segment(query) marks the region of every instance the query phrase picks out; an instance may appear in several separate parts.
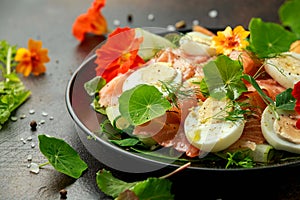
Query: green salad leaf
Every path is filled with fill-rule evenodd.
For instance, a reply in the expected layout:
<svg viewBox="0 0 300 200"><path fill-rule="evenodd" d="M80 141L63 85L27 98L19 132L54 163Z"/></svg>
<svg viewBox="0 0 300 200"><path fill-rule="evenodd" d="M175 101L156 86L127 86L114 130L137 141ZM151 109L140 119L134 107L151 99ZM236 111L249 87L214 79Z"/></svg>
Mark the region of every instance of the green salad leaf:
<svg viewBox="0 0 300 200"><path fill-rule="evenodd" d="M278 13L279 13L279 17L283 25L289 27L293 32L297 34L298 38L300 37L300 22L299 24L300 14L299 10L300 6L300 0L288 0L290 1L285 1L280 7Z"/></svg>
<svg viewBox="0 0 300 200"><path fill-rule="evenodd" d="M93 78L92 79L85 83L84 84L84 88L87 93L91 96L94 95L100 91L106 83L106 80L104 79L100 76L97 76Z"/></svg>
<svg viewBox="0 0 300 200"><path fill-rule="evenodd" d="M12 67L16 64L12 59L16 52L16 46L10 46L10 44L3 40L4 41L0 41L0 69L2 73L4 80L0 80L0 130L3 124L8 121L13 111L15 110L30 97L31 93L30 91L26 89L24 85L20 79L14 71L12 71Z"/></svg>
<svg viewBox="0 0 300 200"><path fill-rule="evenodd" d="M119 200L124 199L129 196L135 198L130 199L149 200L147 199L156 200L170 200L174 199L174 195L170 193L171 189L172 183L169 179L150 177L145 180L128 183L118 179L113 176L109 171L103 169L96 173L96 181L99 188L106 194L114 198ZM131 195L129 191L133 192Z"/></svg>
<svg viewBox="0 0 300 200"><path fill-rule="evenodd" d="M170 193L172 183L169 180L160 178L151 177L143 181L137 183L132 189L133 192L138 196L140 200L146 199L159 200L170 200L174 199L174 196Z"/></svg>
<svg viewBox="0 0 300 200"><path fill-rule="evenodd" d="M171 104L155 86L145 85L147 84L142 84L133 88L122 93L122 94L119 98L119 109L122 116L133 125L140 125L145 123L155 118L163 115L167 110L171 108Z"/></svg>
<svg viewBox="0 0 300 200"><path fill-rule="evenodd" d="M38 136L39 143L39 147L41 152L48 160L51 165L58 171L76 179L80 177L84 171L88 168L87 164L83 161L75 150L68 144L64 141L64 140L42 134Z"/></svg>
<svg viewBox="0 0 300 200"><path fill-rule="evenodd" d="M297 38L295 34L287 30L279 24L274 23L270 22L264 22L259 18L252 18L249 24L250 36L250 50L256 54L260 58L264 58L273 57L281 53L289 50L291 43L295 41Z"/></svg>
<svg viewBox="0 0 300 200"><path fill-rule="evenodd" d="M224 55L219 55L216 60L210 62L203 67L203 71L205 75L204 81L206 81L201 83L203 90L204 87L206 91L205 93L209 92L209 95L219 100L225 97L227 97L232 100L237 99L243 92L247 91L247 89L241 78L243 70L241 64L237 61L233 60L228 57ZM206 87L202 85L205 83Z"/></svg>
<svg viewBox="0 0 300 200"><path fill-rule="evenodd" d="M102 114L106 114L105 108L100 105L99 102L99 92L106 84L106 80L104 79L100 76L97 76L84 83L84 88L87 93L89 96L93 96L93 101L91 104L91 105L95 111L100 113Z"/></svg>
<svg viewBox="0 0 300 200"><path fill-rule="evenodd" d="M287 89L281 93L277 95L275 100L276 104L276 108L284 110L294 110L296 101L297 100L293 97L292 92L293 89L291 88L289 88Z"/></svg>
<svg viewBox="0 0 300 200"><path fill-rule="evenodd" d="M111 173L111 172L104 169L101 170L96 173L96 181L99 188L106 194L115 198L121 193L126 190L132 187L136 184L136 182L128 183L119 179L115 178Z"/></svg>
<svg viewBox="0 0 300 200"><path fill-rule="evenodd" d="M119 146L126 147L130 147L134 146L140 142L140 140L136 138L124 138L126 139L118 140L108 140L111 142Z"/></svg>
<svg viewBox="0 0 300 200"><path fill-rule="evenodd" d="M15 55L17 50L17 46L15 45L11 45L5 40L1 40L0 43L0 64L2 72L4 72L5 64L6 66L9 60L10 67L12 67L16 65L16 63L10 58L13 58ZM10 55L10 56L7 55L11 54ZM4 73L7 74L7 72ZM12 52L9 52L10 51Z"/></svg>

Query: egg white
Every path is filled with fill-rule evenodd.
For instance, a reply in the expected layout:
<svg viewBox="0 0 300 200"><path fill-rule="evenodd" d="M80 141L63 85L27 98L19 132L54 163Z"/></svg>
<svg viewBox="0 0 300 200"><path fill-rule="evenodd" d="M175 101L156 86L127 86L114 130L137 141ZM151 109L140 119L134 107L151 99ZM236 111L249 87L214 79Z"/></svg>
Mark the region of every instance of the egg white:
<svg viewBox="0 0 300 200"><path fill-rule="evenodd" d="M244 127L245 123L243 119L236 121L226 121L222 119L220 120L213 119L213 116L220 112L220 108L224 109L226 102L222 102L212 99L210 96L203 104L192 109L185 120L184 124L184 128L185 134L189 142L193 145L198 148L202 151L209 152L216 152L221 151L227 148L239 139L242 134Z"/></svg>
<svg viewBox="0 0 300 200"><path fill-rule="evenodd" d="M167 82L179 87L182 83L182 73L173 68L171 63L162 62L158 62L156 63L151 63L147 66L138 69L130 75L127 78L124 82L122 89L124 91L131 89L138 85L142 84L146 84L155 86L156 87L162 92L161 88L162 84L161 82Z"/></svg>
<svg viewBox="0 0 300 200"><path fill-rule="evenodd" d="M273 146L275 149L279 150L283 150L294 153L300 153L300 144L297 144L289 141L283 138L275 132L274 125L276 119L274 111L268 106L264 111L262 115L261 122L261 127L263 135L269 144ZM291 112L285 111L280 111L282 112L276 111L281 115L287 115Z"/></svg>
<svg viewBox="0 0 300 200"><path fill-rule="evenodd" d="M286 88L293 88L293 86L296 82L300 81L300 54L298 54L294 52L288 52L283 54L278 57L271 58L266 60L266 62L265 69L268 74L281 85Z"/></svg>
<svg viewBox="0 0 300 200"><path fill-rule="evenodd" d="M212 56L216 54L214 49L210 47L211 41L212 41L212 37L201 33L199 32L189 32L181 38L179 42L180 46L180 50L181 48L186 54L194 56Z"/></svg>

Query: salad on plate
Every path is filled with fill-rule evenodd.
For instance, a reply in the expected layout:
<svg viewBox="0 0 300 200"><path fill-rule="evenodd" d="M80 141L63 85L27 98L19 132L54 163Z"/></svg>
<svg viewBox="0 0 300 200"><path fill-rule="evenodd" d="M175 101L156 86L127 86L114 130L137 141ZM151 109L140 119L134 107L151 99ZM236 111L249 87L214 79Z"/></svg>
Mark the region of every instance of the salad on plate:
<svg viewBox="0 0 300 200"><path fill-rule="evenodd" d="M279 24L264 21L259 18L252 18L247 31L243 26L227 27L222 31L212 32L206 29L195 29L184 33L168 32L157 34L156 28L133 28L125 27L115 29L99 47L96 51L95 66L96 76L84 84L85 89L89 95L93 96L92 109L108 117L99 126L105 138L115 145L125 150L158 160L171 160L175 163L191 162L192 165L221 168L250 168L286 162L300 159L300 111L299 107L300 89L300 60L299 35ZM107 126L113 127L113 130L107 131Z"/></svg>

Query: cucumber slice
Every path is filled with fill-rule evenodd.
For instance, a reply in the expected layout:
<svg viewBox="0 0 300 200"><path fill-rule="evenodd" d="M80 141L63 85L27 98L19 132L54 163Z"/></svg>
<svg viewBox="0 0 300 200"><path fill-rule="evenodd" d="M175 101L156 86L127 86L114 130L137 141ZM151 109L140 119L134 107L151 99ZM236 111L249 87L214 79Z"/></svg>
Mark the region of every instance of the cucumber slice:
<svg viewBox="0 0 300 200"><path fill-rule="evenodd" d="M165 29L154 28L150 29L149 27L149 31L141 28L136 28L136 37L143 37L143 41L140 47L138 54L141 57L146 61L150 59L159 51L168 47L169 47L173 48L177 46L169 40L159 35L155 34L156 33L167 33L167 30Z"/></svg>

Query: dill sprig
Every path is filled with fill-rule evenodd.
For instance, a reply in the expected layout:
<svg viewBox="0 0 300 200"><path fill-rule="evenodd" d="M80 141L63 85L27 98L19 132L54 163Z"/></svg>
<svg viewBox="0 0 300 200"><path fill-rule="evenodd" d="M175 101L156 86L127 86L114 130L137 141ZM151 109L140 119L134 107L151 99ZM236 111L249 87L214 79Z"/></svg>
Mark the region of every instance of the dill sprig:
<svg viewBox="0 0 300 200"><path fill-rule="evenodd" d="M162 85L161 87L163 92L166 92L167 94L167 98L174 106L178 107L178 100L188 98L193 98L196 94L200 92L201 91L197 88L187 88L182 85L176 84L178 83L160 81Z"/></svg>

